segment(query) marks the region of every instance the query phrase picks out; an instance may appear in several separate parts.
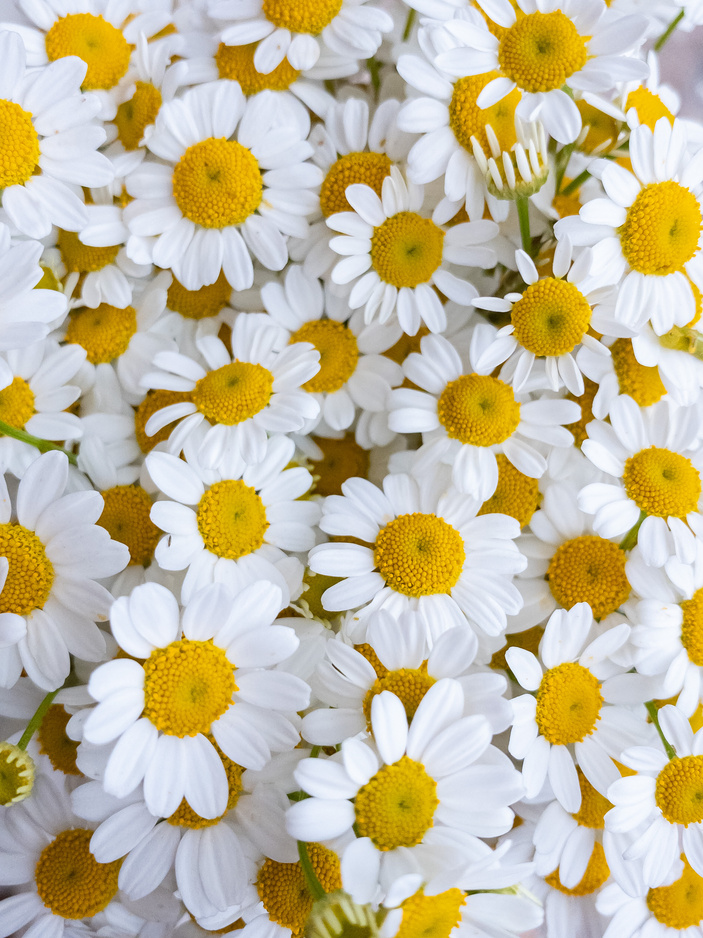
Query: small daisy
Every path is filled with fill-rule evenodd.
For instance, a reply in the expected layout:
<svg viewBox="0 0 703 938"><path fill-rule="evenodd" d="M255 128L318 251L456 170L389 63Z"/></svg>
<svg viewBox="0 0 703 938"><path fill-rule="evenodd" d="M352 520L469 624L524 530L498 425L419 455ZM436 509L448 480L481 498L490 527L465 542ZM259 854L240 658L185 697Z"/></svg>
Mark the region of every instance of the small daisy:
<svg viewBox="0 0 703 938"><path fill-rule="evenodd" d="M399 169L392 165L389 175L383 180L381 198L370 186L355 184L346 188L346 199L355 211L333 215L326 221L329 227L343 234L330 240L330 247L345 258L334 267L331 275L333 282L340 284L354 283L349 296L349 304L352 309L364 307L364 319L369 324L376 316L382 324L396 311L401 328L409 335L415 335L423 321L432 332L443 332L447 325L446 314L434 287L451 300L466 306L478 295L475 286L447 270L447 264L493 268L497 260L495 251L487 245L498 233L498 226L490 221L477 221L452 226L446 232L431 220L419 214L424 195L421 187L405 182Z"/></svg>
<svg viewBox="0 0 703 938"><path fill-rule="evenodd" d="M582 349L579 358L579 366L584 376L598 386L592 404L593 417L602 420L606 419L615 400L622 394L628 394L641 408L647 408L661 400L668 392L656 365L652 366L641 363L635 350L635 341L628 338L619 338L614 340L605 340L604 344L609 348L610 356L593 352L589 349ZM692 372L684 367L681 386L688 388L680 394L672 394L672 399L683 405L695 403L699 385L694 383L695 393L691 393L688 379ZM649 327L644 328L650 333L654 344L659 346L659 341ZM686 364L693 358L689 355L682 354ZM703 380L703 371L700 376Z"/></svg>
<svg viewBox="0 0 703 938"><path fill-rule="evenodd" d="M697 336L690 331L696 327L690 324L682 330L673 330L665 336L657 336L650 325L645 325L632 341L634 355L643 368L656 369L666 392L680 405L689 406L697 402L703 382L703 362L691 353L691 340ZM695 290L698 319L701 302L700 291Z"/></svg>
<svg viewBox="0 0 703 938"><path fill-rule="evenodd" d="M84 737L90 744L113 744L102 781L106 792L120 798L130 794L143 780L145 806L154 816L171 817L185 797L192 809L206 819L219 817L227 807L229 792L227 773L214 743L230 759L245 767L263 768L273 750L282 751L295 747L300 735L288 715L308 706L309 689L301 679L279 671L266 670L289 656L299 643L292 629L272 624L282 605L282 593L276 585L260 579L236 591L217 583L198 592L181 613L171 591L150 582L136 588L130 596L116 600L111 611L111 628L116 641L129 657L115 659L93 671L87 688L98 703L84 722Z"/></svg>

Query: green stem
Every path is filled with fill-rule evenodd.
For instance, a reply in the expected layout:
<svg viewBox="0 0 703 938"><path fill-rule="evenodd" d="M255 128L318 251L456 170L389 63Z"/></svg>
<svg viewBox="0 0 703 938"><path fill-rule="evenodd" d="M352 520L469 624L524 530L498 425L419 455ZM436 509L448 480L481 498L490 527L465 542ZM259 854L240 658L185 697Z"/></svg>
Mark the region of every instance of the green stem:
<svg viewBox="0 0 703 938"><path fill-rule="evenodd" d="M319 881L311 863L305 842L298 841L298 850L301 867L305 876L307 887L314 901L324 898L326 893Z"/></svg>
<svg viewBox="0 0 703 938"><path fill-rule="evenodd" d="M570 195L578 189L591 175L588 169L584 169L580 174L569 182L564 188L561 194L565 196Z"/></svg>
<svg viewBox="0 0 703 938"><path fill-rule="evenodd" d="M565 146L558 152L556 160L555 171L555 195L560 194L562 182L573 151L575 147L574 143Z"/></svg>
<svg viewBox="0 0 703 938"><path fill-rule="evenodd" d="M667 27L663 34L659 37L654 46L654 50L658 52L662 49L678 26L684 16L684 8L681 8L679 12L672 20Z"/></svg>
<svg viewBox="0 0 703 938"><path fill-rule="evenodd" d="M532 256L532 241L530 232L529 211L528 199L522 195L516 198L516 204L518 215L521 238L522 248L528 255Z"/></svg>
<svg viewBox="0 0 703 938"><path fill-rule="evenodd" d="M77 465L77 456L58 445L32 435L1 420L0 421L0 434L13 438L33 446L42 452L53 451L63 452L68 458L73 465Z"/></svg>
<svg viewBox="0 0 703 938"><path fill-rule="evenodd" d="M642 511L641 510L639 519L633 527L628 531L618 546L623 550L630 550L637 544L638 534L640 528L645 518L647 517L646 512Z"/></svg>
<svg viewBox="0 0 703 938"><path fill-rule="evenodd" d="M651 720L655 727L659 735L669 760L675 759L677 755L675 750L668 741L664 735L659 722L657 707L653 701L644 703Z"/></svg>
<svg viewBox="0 0 703 938"><path fill-rule="evenodd" d="M402 36L402 41L404 42L408 40L411 34L415 19L416 15L415 9L411 8L408 14L404 30Z"/></svg>
<svg viewBox="0 0 703 938"><path fill-rule="evenodd" d="M373 88L375 97L377 98L380 90L380 74L381 62L373 56L367 60L367 67L369 71L371 79L371 83Z"/></svg>
<svg viewBox="0 0 703 938"><path fill-rule="evenodd" d="M57 689L48 693L44 698L30 720L22 736L17 744L18 748L25 750L35 732L38 730L47 711L61 688Z"/></svg>

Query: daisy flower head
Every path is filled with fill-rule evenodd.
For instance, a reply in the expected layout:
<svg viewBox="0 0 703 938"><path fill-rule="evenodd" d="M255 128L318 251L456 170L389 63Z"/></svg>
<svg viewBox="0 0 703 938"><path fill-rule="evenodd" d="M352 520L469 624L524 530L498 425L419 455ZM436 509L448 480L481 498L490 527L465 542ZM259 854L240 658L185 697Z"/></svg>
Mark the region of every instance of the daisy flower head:
<svg viewBox="0 0 703 938"><path fill-rule="evenodd" d="M557 239L567 235L573 243L593 245L593 268L601 283L619 283L613 316L631 334L637 334L648 321L657 335L667 333L675 326L686 326L696 315L696 292L703 284L701 247L703 234L703 211L701 206L703 159L688 149L683 122L661 118L652 130L644 124L634 128L630 136L629 149L632 172L609 160L599 173L606 197L592 200L582 207L579 216L562 219L554 226Z"/></svg>
<svg viewBox="0 0 703 938"><path fill-rule="evenodd" d="M342 235L331 239L330 248L345 257L334 267L331 276L334 283L353 284L348 299L352 309L363 307L365 322L370 323L376 316L382 324L395 312L403 332L414 336L423 322L433 332L445 331L447 323L445 312L435 287L449 299L467 307L478 293L471 283L458 277L447 268L449 264L492 268L497 259L494 249L487 245L498 233L497 224L486 220L455 225L446 230L419 214L424 196L424 190L413 183L406 183L399 169L392 165L389 175L383 180L380 197L367 185L353 184L346 189L346 199L355 211L332 215L327 221L328 226Z"/></svg>
<svg viewBox="0 0 703 938"><path fill-rule="evenodd" d="M319 169L307 162L313 151L296 122L286 118L285 108L271 91L247 100L236 82L221 80L197 86L162 106L146 145L159 161L146 160L125 180L128 193L135 198L125 209L124 219L131 232L126 252L139 262L144 254L158 266L168 267L189 291L215 282L222 270L234 290L248 289L253 283L253 257L269 270L282 270L288 259L287 236L303 237L307 229L307 218L317 207L317 195L311 190L323 180Z"/></svg>
<svg viewBox="0 0 703 938"><path fill-rule="evenodd" d="M114 659L93 671L87 688L97 703L84 722L83 735L88 744L112 744L103 779L104 791L117 797L129 795L142 781L145 805L153 815L169 818L185 800L204 819L220 817L228 807L229 791L227 772L215 744L229 759L246 768L262 769L274 751L292 750L300 738L292 716L309 704L309 688L299 677L270 669L294 652L299 641L290 628L272 624L282 606L282 591L272 582L256 580L239 589L216 583L197 592L181 612L171 591L156 583L145 583L114 602L111 612L111 630L120 647L132 657Z"/></svg>
<svg viewBox="0 0 703 938"><path fill-rule="evenodd" d="M421 353L411 353L403 363L404 375L420 389L402 388L389 392L389 427L399 433L422 432L424 444L418 453L418 472L441 462L452 466L452 482L459 491L483 502L493 495L497 487L499 473L497 456L502 453L518 472L537 479L546 471L547 463L538 442L547 442L555 446L571 446L573 436L563 425L578 420L579 408L573 401L545 398L530 400L528 395L517 396L510 385L490 374L493 367L467 373L456 349L444 336L430 335L421 338ZM491 326L475 328L470 352L471 364L475 367L497 343Z"/></svg>

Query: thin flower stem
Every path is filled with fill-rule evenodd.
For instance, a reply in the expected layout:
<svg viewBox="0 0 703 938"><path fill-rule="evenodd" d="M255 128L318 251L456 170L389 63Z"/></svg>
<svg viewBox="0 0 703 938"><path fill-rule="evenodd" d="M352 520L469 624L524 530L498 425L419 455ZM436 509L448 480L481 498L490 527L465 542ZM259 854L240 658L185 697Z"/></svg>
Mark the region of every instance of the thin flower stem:
<svg viewBox="0 0 703 938"><path fill-rule="evenodd" d="M674 748L665 737L660 725L658 715L658 711L654 701L644 703L651 720L655 727L659 735L669 760L676 758L676 752Z"/></svg>
<svg viewBox="0 0 703 938"><path fill-rule="evenodd" d="M73 465L77 465L77 456L60 446L32 435L1 420L0 421L0 434L19 440L35 447L42 452L53 451L63 452L68 458Z"/></svg>
<svg viewBox="0 0 703 938"><path fill-rule="evenodd" d="M43 699L31 719L17 745L20 749L25 750L35 732L40 728L43 719L57 694L61 688L57 689L48 693Z"/></svg>
<svg viewBox="0 0 703 938"><path fill-rule="evenodd" d="M619 546L623 550L631 550L637 544L638 534L640 528L647 515L645 511L641 511L639 519L636 523L625 535Z"/></svg>
<svg viewBox="0 0 703 938"><path fill-rule="evenodd" d="M571 143L565 146L558 152L555 163L555 195L560 195L562 182L572 154L576 144Z"/></svg>
<svg viewBox="0 0 703 938"><path fill-rule="evenodd" d="M565 196L571 195L574 192L580 188L580 187L591 175L588 169L584 169L581 173L569 182L563 189L561 194Z"/></svg>
<svg viewBox="0 0 703 938"><path fill-rule="evenodd" d="M402 41L404 42L408 40L411 34L415 19L416 15L415 9L411 8L408 14L404 30L402 36Z"/></svg>
<svg viewBox="0 0 703 938"><path fill-rule="evenodd" d="M662 35L657 40L654 46L654 51L658 52L662 49L676 29L684 16L684 8L681 8L678 14L671 21Z"/></svg>
<svg viewBox="0 0 703 938"><path fill-rule="evenodd" d="M532 256L532 241L530 232L530 228L528 204L528 198L521 196L516 199L516 204L518 215L521 238L522 247L528 255Z"/></svg>
<svg viewBox="0 0 703 938"><path fill-rule="evenodd" d="M298 850L301 867L304 873L307 887L314 901L324 898L326 893L320 883L314 870L307 850L306 842L298 841Z"/></svg>

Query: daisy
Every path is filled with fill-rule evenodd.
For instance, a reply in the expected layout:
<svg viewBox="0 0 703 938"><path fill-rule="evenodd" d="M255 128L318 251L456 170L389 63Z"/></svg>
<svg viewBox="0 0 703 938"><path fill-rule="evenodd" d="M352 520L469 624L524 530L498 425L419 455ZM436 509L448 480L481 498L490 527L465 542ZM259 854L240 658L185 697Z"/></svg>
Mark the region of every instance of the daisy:
<svg viewBox="0 0 703 938"><path fill-rule="evenodd" d="M131 233L126 252L138 261L144 253L160 267L170 267L182 285L191 290L216 281L221 269L234 289L243 290L253 285L253 256L269 270L281 270L288 260L287 235L303 237L307 229L306 217L316 208L317 196L310 190L321 182L321 172L306 161L313 151L294 121L289 120L273 92L265 92L247 101L236 82L224 80L201 84L162 106L146 145L159 161L144 161L126 180L127 191L135 198L125 209L124 219Z"/></svg>
<svg viewBox="0 0 703 938"><path fill-rule="evenodd" d="M703 212L701 206L703 159L688 151L683 123L661 118L653 131L645 125L634 127L630 137L629 150L632 172L609 160L599 173L607 198L592 200L582 207L579 216L562 219L554 227L558 239L567 234L573 243L593 245L593 267L602 283L619 283L614 313L615 319L634 334L650 321L656 335L667 333L675 325L684 326L693 319L696 311L694 288L703 286L703 257L700 250L703 231Z"/></svg>
<svg viewBox="0 0 703 938"><path fill-rule="evenodd" d="M694 332L696 323L690 323L683 330L675 329L663 336L657 336L649 324L645 325L632 340L633 354L644 369L656 369L665 390L676 403L687 407L697 402L703 383L703 366L700 360L692 353L691 339L695 338ZM699 290L695 292L698 319L701 300Z"/></svg>
<svg viewBox="0 0 703 938"><path fill-rule="evenodd" d="M423 433L423 445L418 454L417 472L443 461L452 466L452 481L459 491L482 501L492 497L498 483L498 454L503 454L516 469L529 477L538 478L546 471L547 461L537 444L546 442L554 446L571 446L574 437L563 425L578 420L579 408L573 401L546 398L531 400L524 394L519 401L510 385L490 374L494 366L488 366L484 373L466 372L458 352L444 336L428 335L421 340L421 353L411 353L404 361L403 370L407 378L421 389L403 388L391 391L389 397L389 427L400 433L419 432ZM471 365L476 368L498 341L491 326L485 324L475 327L470 352Z"/></svg>
<svg viewBox="0 0 703 938"><path fill-rule="evenodd" d="M259 579L239 590L218 583L197 592L180 615L173 593L156 583L147 583L115 601L111 611L111 629L118 644L131 657L115 659L93 671L87 689L98 703L84 722L83 735L90 744L113 744L102 781L106 792L121 798L131 793L143 781L145 806L154 816L171 817L185 797L190 807L204 818L215 818L225 812L229 796L227 773L214 743L230 759L245 767L262 768L273 750L293 749L300 735L288 715L307 706L310 694L306 683L292 675L266 670L289 656L298 645L293 630L272 624L282 605L282 593L275 584Z"/></svg>
<svg viewBox="0 0 703 938"><path fill-rule="evenodd" d="M521 606L517 590L510 581L513 575L523 569L526 562L511 540L519 534L519 522L502 515L475 516L479 505L452 489L438 473L425 473L423 483L406 474L389 474L383 479L383 491L364 479L348 479L342 486L343 495L326 498L320 528L328 534L356 537L370 546L353 543L326 543L313 548L308 559L312 571L343 579L322 594L323 607L331 611L363 608L363 618L383 607L397 614L408 609L418 610L430 636L438 636L453 625L471 626L492 636L505 631L507 614L516 614Z"/></svg>
<svg viewBox="0 0 703 938"><path fill-rule="evenodd" d="M661 567L674 553L683 563L692 561L695 554L695 537L691 525L697 530L701 492L699 443L700 429L697 414L692 408L680 408L666 399L644 411L627 395L621 395L610 408L610 424L599 421L590 424L588 430L589 439L583 442L582 451L600 469L619 480L614 483L594 483L584 487L578 497L579 508L594 516L593 527L603 537L620 537L637 526L636 539L646 564Z"/></svg>

